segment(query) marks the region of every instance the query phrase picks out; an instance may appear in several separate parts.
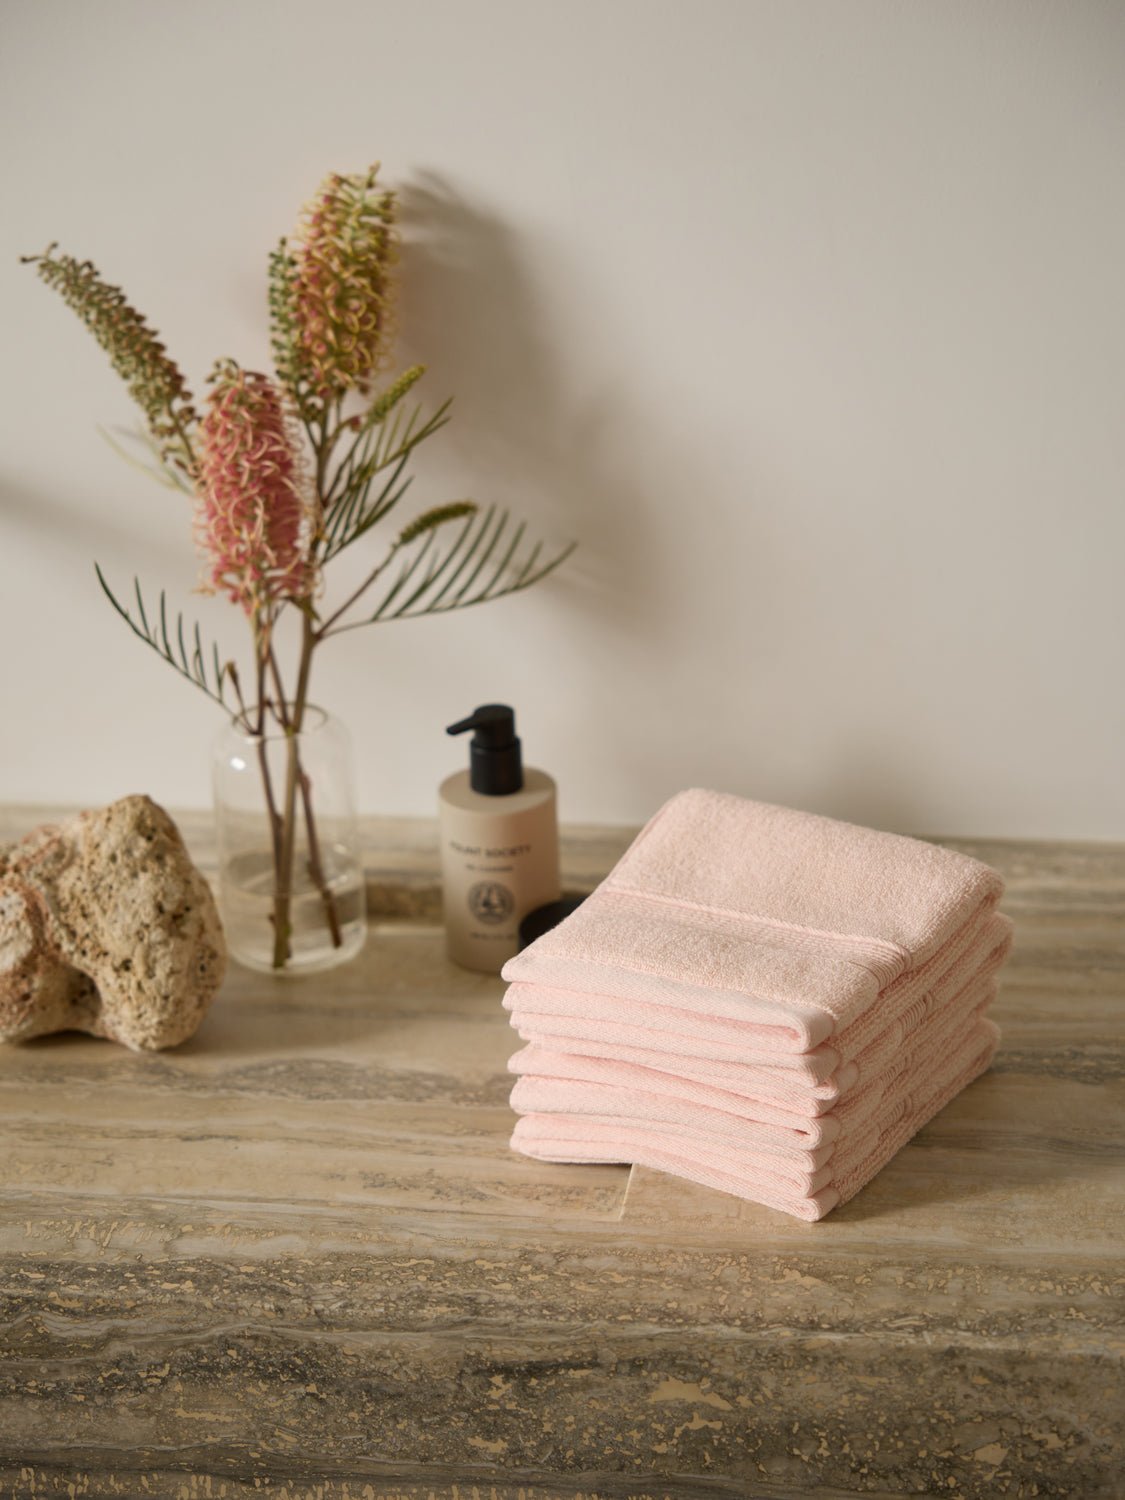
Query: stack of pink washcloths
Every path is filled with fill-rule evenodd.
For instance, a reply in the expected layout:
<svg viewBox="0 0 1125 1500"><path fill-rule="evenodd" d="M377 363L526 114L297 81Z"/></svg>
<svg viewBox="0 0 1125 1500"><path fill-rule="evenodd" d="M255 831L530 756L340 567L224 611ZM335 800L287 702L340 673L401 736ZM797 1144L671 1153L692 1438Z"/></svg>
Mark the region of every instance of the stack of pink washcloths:
<svg viewBox="0 0 1125 1500"><path fill-rule="evenodd" d="M525 1046L512 1057L513 1148L546 1161L642 1163L813 1221L851 1197L931 1118L990 1065L1000 1032L985 1016L1011 943L1011 923L995 909L1003 888L998 873L975 859L924 842L710 791L690 790L674 797L652 818L607 878L575 912L504 966L505 1005Z"/></svg>

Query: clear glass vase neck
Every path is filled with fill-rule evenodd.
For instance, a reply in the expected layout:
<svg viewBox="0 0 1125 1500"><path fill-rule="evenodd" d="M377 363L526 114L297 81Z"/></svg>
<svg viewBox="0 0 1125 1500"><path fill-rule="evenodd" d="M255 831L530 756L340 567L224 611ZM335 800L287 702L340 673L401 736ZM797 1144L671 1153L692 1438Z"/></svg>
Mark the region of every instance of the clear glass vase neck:
<svg viewBox="0 0 1125 1500"><path fill-rule="evenodd" d="M292 731L282 719L271 702L260 719L264 727L260 730L254 727L259 721L260 704L247 705L245 713L234 716L228 721L228 732L239 738L255 744L261 741L283 741L291 736ZM301 727L296 733L302 738L313 736L338 722L327 711L312 703L305 703L303 713ZM294 719L294 704L285 704L285 715L290 725Z"/></svg>

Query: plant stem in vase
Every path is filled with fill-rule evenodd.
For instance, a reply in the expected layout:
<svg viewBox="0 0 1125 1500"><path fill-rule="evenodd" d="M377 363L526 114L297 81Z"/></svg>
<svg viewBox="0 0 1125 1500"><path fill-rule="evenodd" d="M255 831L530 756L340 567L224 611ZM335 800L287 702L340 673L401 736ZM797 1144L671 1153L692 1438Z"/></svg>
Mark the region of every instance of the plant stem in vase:
<svg viewBox="0 0 1125 1500"><path fill-rule="evenodd" d="M248 967L282 973L308 973L348 961L362 946L365 932L364 881L355 805L350 744L344 726L312 704L306 705L302 728L297 731L291 704L285 706L286 727L272 703L262 735L233 722L215 740L213 776L220 868L220 905L232 954ZM284 780L286 791L278 812L273 788ZM291 806L287 794L291 770L295 794Z"/></svg>

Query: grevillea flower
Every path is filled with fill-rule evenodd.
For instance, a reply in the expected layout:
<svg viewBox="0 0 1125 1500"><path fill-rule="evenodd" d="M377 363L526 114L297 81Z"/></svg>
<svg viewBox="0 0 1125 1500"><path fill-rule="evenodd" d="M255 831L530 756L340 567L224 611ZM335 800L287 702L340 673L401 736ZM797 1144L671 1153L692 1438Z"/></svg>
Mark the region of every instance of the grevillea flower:
<svg viewBox="0 0 1125 1500"><path fill-rule="evenodd" d="M146 416L149 431L163 459L174 463L186 476L191 474L193 465L191 433L198 418L185 379L144 317L130 305L121 289L104 282L92 262L80 262L68 255L55 256L53 244L40 256L23 257L25 261L36 265L39 276L57 291L90 329Z"/></svg>
<svg viewBox="0 0 1125 1500"><path fill-rule="evenodd" d="M289 344L290 356L279 358L279 370L288 385L286 362L322 403L334 401L352 389L365 393L384 359L391 330L394 289L392 270L398 249L394 228L396 206L393 191L376 192L377 165L365 174L329 176L303 214L295 244L280 248L275 268L279 290L274 329Z"/></svg>
<svg viewBox="0 0 1125 1500"><path fill-rule="evenodd" d="M252 618L271 602L307 596L315 580L315 571L308 558L311 519L299 454L299 439L277 386L264 374L242 370L231 360L217 364L199 435L197 536L208 561L207 586L223 591Z"/></svg>

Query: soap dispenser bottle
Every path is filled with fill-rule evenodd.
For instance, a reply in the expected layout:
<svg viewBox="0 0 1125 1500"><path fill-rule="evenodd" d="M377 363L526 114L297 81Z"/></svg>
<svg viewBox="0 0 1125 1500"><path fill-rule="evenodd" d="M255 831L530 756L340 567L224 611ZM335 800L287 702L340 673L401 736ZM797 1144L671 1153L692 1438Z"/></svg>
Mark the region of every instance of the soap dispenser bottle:
<svg viewBox="0 0 1125 1500"><path fill-rule="evenodd" d="M543 771L522 766L520 739L515 735L515 714L508 705L487 704L446 730L451 736L472 730L469 767L444 779L439 790L440 830L445 925L448 956L463 967L482 972L495 972L518 951L518 924L527 913L560 897L560 884L555 781Z"/></svg>

